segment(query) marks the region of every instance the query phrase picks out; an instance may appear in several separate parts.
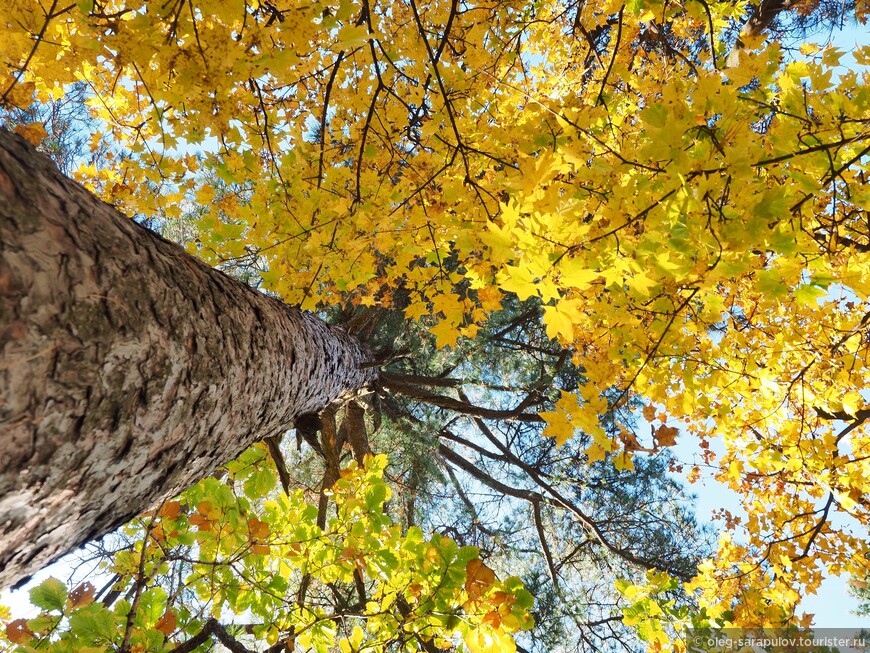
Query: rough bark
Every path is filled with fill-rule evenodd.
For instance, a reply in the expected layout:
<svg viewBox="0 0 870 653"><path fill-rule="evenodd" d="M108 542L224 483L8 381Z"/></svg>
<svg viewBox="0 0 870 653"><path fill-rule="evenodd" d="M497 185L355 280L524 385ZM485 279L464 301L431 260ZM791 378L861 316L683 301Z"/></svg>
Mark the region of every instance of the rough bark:
<svg viewBox="0 0 870 653"><path fill-rule="evenodd" d="M64 177L20 138L0 131L0 588L17 582L69 550L104 533L209 474L257 440L286 431L298 415L317 412L338 397L374 382L378 371L360 365L366 354L353 338L311 316L254 291L191 257L178 247L136 224Z"/></svg>

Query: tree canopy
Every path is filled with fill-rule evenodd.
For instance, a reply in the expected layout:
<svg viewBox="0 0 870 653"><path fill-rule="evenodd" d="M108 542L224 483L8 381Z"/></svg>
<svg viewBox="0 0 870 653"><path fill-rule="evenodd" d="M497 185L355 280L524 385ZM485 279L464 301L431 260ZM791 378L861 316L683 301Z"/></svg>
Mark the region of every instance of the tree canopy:
<svg viewBox="0 0 870 653"><path fill-rule="evenodd" d="M165 3L27 0L0 7L0 99L12 107L53 100L84 84L91 117L101 126L91 138L99 163L83 163L72 175L129 215L172 221L198 207L189 250L211 264L252 270L263 289L305 309L393 319L429 336L437 357L458 354L472 342L497 338L546 357L523 386L510 369L511 391L476 397L449 383L450 365L424 371L404 366L400 340L381 362L397 376L382 379L387 418L426 421L426 411L391 409L391 393L461 413L485 440L489 420L504 420L514 432L494 435L486 449L460 432L453 435L492 463L570 479L577 467L605 463L621 474L645 468L683 433L699 437L705 465L740 496L749 520L726 514L717 548L681 586L697 619L738 626L806 624L796 605L829 574L868 575L870 436L867 431L870 324L870 194L866 180L870 138L870 93L865 72L842 67L844 51L798 43L793 34L841 20L866 21L868 3L634 0L505 2L323 2L172 0ZM430 539L445 565L462 565L466 584L450 580L466 602L489 601L480 614L492 635L528 626L524 593L486 578L478 595L471 553ZM681 569L655 561L646 582L636 577L618 585L629 602L626 619L655 644L665 644L661 622L689 618L667 602L681 582ZM503 442L548 450L532 460L496 448ZM362 474L378 488L378 462L361 460L347 484ZM368 489L374 498L358 508L378 522L385 491ZM196 513L210 524L228 514L210 504ZM36 143L46 131L37 120L20 127ZM357 546L342 543L337 569L354 558ZM417 531L389 531L401 551ZM276 530L249 524L249 544ZM486 383L498 385L500 358L495 354ZM870 62L870 48L851 53L860 67ZM417 542L416 559L424 568L427 548ZM347 568L324 581L353 579ZM543 427L520 433L524 418ZM612 553L638 555L615 543Z"/></svg>

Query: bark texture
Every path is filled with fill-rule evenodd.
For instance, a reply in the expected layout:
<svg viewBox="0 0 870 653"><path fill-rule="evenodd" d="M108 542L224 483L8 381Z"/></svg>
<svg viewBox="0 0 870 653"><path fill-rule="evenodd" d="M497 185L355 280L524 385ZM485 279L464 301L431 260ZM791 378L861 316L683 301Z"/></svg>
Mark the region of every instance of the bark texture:
<svg viewBox="0 0 870 653"><path fill-rule="evenodd" d="M0 131L0 587L14 584L76 546L105 533L207 475L259 439L286 431L298 415L317 412L335 399L375 381L377 370L361 367L366 353L353 338L313 317L256 292L191 257L180 248L134 223L60 174L52 163L16 136Z"/></svg>

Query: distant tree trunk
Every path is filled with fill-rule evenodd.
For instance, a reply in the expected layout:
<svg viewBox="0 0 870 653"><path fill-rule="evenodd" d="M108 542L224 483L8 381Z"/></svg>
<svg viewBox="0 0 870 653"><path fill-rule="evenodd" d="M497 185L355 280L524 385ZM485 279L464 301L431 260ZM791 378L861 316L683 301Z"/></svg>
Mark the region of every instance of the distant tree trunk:
<svg viewBox="0 0 870 653"><path fill-rule="evenodd" d="M17 582L78 545L103 534L209 474L257 440L286 431L298 415L321 411L328 403L375 380L378 371L362 366L366 353L353 338L307 314L257 292L194 259L177 246L134 223L63 176L20 138L0 131L0 588Z"/></svg>

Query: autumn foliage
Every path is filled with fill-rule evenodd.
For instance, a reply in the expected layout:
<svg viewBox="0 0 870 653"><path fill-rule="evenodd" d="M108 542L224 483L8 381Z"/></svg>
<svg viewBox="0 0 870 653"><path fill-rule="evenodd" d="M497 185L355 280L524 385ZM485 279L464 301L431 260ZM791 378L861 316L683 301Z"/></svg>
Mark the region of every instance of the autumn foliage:
<svg viewBox="0 0 870 653"><path fill-rule="evenodd" d="M831 574L868 575L870 452L868 382L870 378L870 186L866 182L870 137L869 48L856 48L852 68L837 47L785 48L771 22L758 26L758 6L744 1L463 2L443 0L394 2L80 1L75 4L28 0L0 7L0 97L9 106L62 97L67 84L85 82L92 115L116 148L107 166L80 166L75 178L128 214L173 219L193 204L203 207L190 250L215 266L244 262L258 267L264 288L310 310L343 302L396 309L430 329L443 349L474 335L507 296L538 300L546 331L584 371L585 379L543 414L546 435L564 443L580 431L593 437L586 456L631 470L633 458L697 435L705 465L741 497L749 521L730 516L716 553L685 588L698 599L698 619L742 627L803 622L796 604ZM451 588L483 622L481 636L522 628L523 612L493 589L496 578L469 553L450 551L465 579ZM403 554L426 567L421 537L376 524L395 545L394 560L372 561L351 544L329 560L336 575L352 575L355 566L383 565L410 575ZM285 565L298 566L299 555L273 521L243 520L255 554L290 546ZM628 402L638 402L652 435L626 426L614 437L601 420ZM649 583L622 588L646 607L630 617L649 633L650 597L670 587L668 578L651 575ZM186 504L198 538L220 530L226 507ZM180 506L167 503L149 527L150 539L168 538ZM157 630L169 631L172 617L153 612ZM471 651L490 647L475 634L465 638ZM811 14L817 5L797 2L795 16ZM37 143L43 135L36 124L23 134ZM859 0L853 14L863 22L868 6ZM24 641L27 629L13 629L8 637ZM401 542L416 536L412 554Z"/></svg>

